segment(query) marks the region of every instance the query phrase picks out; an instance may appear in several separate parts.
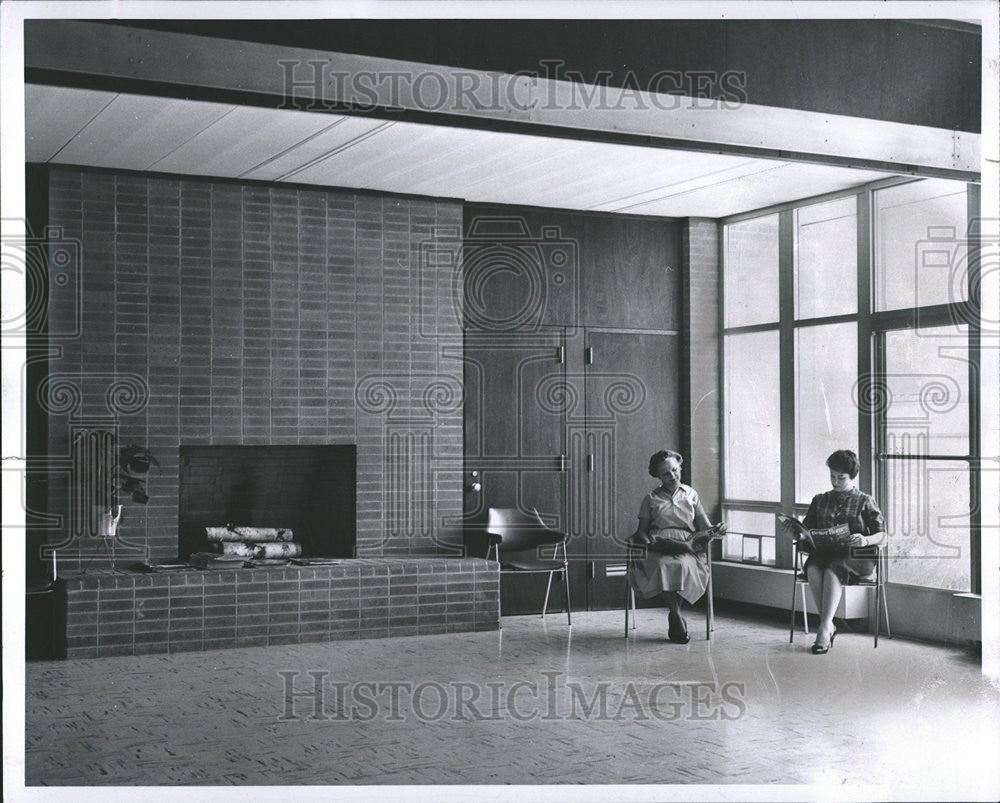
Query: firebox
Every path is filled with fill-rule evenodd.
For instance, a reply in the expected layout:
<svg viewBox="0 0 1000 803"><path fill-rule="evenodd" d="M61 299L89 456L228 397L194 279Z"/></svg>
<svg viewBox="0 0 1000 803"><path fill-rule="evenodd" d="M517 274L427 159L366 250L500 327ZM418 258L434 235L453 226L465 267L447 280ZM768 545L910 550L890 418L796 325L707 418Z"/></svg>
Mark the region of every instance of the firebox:
<svg viewBox="0 0 1000 803"><path fill-rule="evenodd" d="M356 539L356 471L357 449L356 445L181 445L180 450L179 516L179 560L186 560L192 553L209 550L206 528L226 526L291 529L304 557L354 558Z"/></svg>

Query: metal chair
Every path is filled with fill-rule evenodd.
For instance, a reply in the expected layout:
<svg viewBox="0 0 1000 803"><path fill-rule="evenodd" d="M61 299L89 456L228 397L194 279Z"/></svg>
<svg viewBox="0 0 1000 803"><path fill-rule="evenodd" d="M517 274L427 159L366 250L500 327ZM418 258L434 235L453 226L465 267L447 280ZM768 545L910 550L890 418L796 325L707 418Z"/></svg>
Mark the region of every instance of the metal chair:
<svg viewBox="0 0 1000 803"><path fill-rule="evenodd" d="M543 619L546 614L554 574L561 573L563 578L563 593L567 624L571 626L571 612L567 554L565 534L551 529L544 524L536 510L532 508L530 514L515 508L489 508L487 534L491 538L486 557L499 561L501 574L548 573L548 580L542 614ZM542 550L552 547L552 559L543 557Z"/></svg>
<svg viewBox="0 0 1000 803"><path fill-rule="evenodd" d="M887 637L892 638L891 633L885 587L885 577L887 561L885 544L874 547L859 547L859 549L875 549L875 572L873 578L859 580L851 585L874 589L875 598L875 609L874 647L877 648L880 629L880 615L884 610ZM808 635L808 618L805 587L809 582L804 569L805 557L809 554L797 548L797 544L793 540L793 584L790 631L790 643L794 642L794 623L796 608L796 591L801 587L803 623L804 631Z"/></svg>
<svg viewBox="0 0 1000 803"><path fill-rule="evenodd" d="M645 546L629 545L627 555L626 582L625 621L625 635L627 639L629 632L629 613L631 609L631 629L636 630L636 603L635 590L629 578L629 572L635 560L645 558L647 551ZM711 640L711 634L714 629L714 609L711 546L712 541L708 541L704 549L708 565L708 584L705 592L706 600L706 640Z"/></svg>
<svg viewBox="0 0 1000 803"><path fill-rule="evenodd" d="M803 628L806 635L810 635L808 624L808 614L806 588L808 581L804 568L805 557L809 554L798 549L797 542L792 541L792 562L794 578L791 611L791 630L794 631L794 622L796 607L796 591L800 589L802 602L802 612ZM793 631L790 635L790 644L793 640Z"/></svg>

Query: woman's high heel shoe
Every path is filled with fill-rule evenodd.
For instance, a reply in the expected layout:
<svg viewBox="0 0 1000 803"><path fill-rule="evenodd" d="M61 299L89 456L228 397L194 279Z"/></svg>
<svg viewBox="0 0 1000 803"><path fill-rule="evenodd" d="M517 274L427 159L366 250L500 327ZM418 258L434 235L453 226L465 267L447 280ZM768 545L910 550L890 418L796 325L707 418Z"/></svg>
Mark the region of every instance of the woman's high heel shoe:
<svg viewBox="0 0 1000 803"><path fill-rule="evenodd" d="M834 630L827 645L821 645L818 641L813 644L811 648L812 654L824 654L828 652L832 649L837 631Z"/></svg>
<svg viewBox="0 0 1000 803"><path fill-rule="evenodd" d="M671 621L668 630L668 640L673 643L683 644L687 644L690 640L685 620L681 617L677 615L678 625L676 628ZM668 621L673 617L668 617Z"/></svg>

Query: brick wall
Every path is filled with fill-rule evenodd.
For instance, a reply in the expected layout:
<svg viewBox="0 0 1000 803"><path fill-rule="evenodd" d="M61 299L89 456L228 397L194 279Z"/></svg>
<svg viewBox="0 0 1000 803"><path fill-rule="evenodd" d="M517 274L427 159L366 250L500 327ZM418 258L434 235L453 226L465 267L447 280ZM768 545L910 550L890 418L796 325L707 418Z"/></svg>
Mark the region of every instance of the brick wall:
<svg viewBox="0 0 1000 803"><path fill-rule="evenodd" d="M496 629L499 625L499 591L497 563L478 559L388 559L349 560L335 566L146 574L91 574L66 580L59 589L65 594L66 628L65 658L86 658L215 649Z"/></svg>
<svg viewBox="0 0 1000 803"><path fill-rule="evenodd" d="M169 560L177 555L179 444L357 444L357 555L441 555L435 539L437 521L461 513L461 329L451 288L460 242L461 204L437 200L53 167L49 179L49 225L60 228L62 249L71 255L64 283L51 282L49 302L50 332L79 332L52 338L53 353L39 402L49 424L49 512L62 515L62 525L49 527L48 544L59 545L60 564L90 566L105 559L106 539L95 538L89 516L92 472L72 439L77 431L116 429L122 442L149 445L162 465L150 473L148 505L127 504L116 549L118 559Z"/></svg>
<svg viewBox="0 0 1000 803"><path fill-rule="evenodd" d="M720 445L721 441L720 358L720 333L719 308L721 301L721 264L719 248L719 225L714 219L690 218L685 221L682 237L682 290L683 320L681 357L682 371L687 387L682 399L682 430L687 440L683 445L692 484L698 491L708 514L716 522L720 514L721 482Z"/></svg>

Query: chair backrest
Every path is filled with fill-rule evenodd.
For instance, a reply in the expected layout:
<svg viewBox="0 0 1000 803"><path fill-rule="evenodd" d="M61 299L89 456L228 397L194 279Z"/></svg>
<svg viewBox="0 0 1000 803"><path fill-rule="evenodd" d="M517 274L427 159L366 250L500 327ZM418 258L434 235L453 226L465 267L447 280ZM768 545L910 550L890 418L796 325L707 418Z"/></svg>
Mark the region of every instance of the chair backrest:
<svg viewBox="0 0 1000 803"><path fill-rule="evenodd" d="M544 545L560 543L564 540L563 534L546 527L535 509L530 514L515 508L490 508L488 512L488 521L487 532L500 538L499 550L513 552L534 549Z"/></svg>

